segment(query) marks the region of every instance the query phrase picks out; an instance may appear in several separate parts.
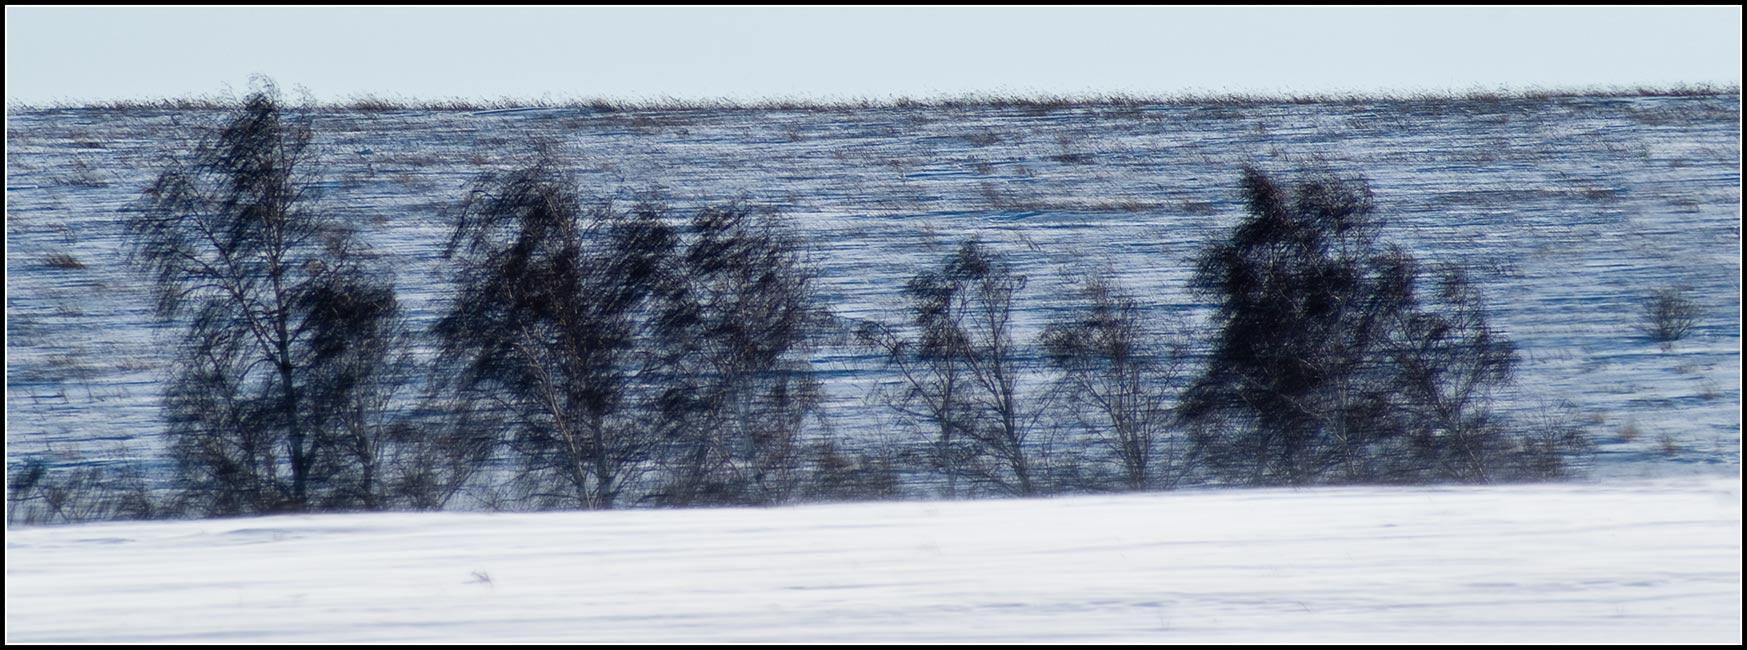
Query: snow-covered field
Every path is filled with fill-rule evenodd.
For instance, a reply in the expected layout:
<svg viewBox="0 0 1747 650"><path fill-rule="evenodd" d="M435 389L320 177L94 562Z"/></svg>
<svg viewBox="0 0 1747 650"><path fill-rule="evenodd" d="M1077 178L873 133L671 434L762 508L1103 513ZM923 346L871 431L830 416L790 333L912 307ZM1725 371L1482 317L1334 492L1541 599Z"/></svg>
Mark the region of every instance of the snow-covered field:
<svg viewBox="0 0 1747 650"><path fill-rule="evenodd" d="M453 513L303 516L25 528L7 533L7 642L1013 642L1256 642L1739 643L1741 638L1741 483L1733 478L1499 487L1187 491L1169 494L966 502L912 502L743 509L520 514Z"/></svg>
<svg viewBox="0 0 1747 650"><path fill-rule="evenodd" d="M1208 308L1184 290L1194 253L1241 214L1236 171L1246 162L1287 174L1310 165L1369 178L1391 239L1427 261L1466 264L1487 291L1498 324L1522 349L1521 388L1502 406L1523 415L1566 403L1599 445L1586 481L1538 486L1217 491L984 502L911 502L760 509L527 514L375 514L8 528L6 625L8 642L462 641L1102 641L1739 642L1741 625L1740 97L1573 97L1295 104L652 111L589 110L324 112L314 116L330 207L355 222L392 268L416 324L428 324L445 290L443 214L478 172L510 164L537 139L567 150L585 191L604 198L655 192L680 209L734 198L781 208L813 243L827 303L844 318L888 318L905 278L973 235L1009 254L1032 282L1019 298L1021 330L1032 333L1064 306L1064 275L1091 266L1111 267L1160 318L1195 324ZM120 218L191 124L212 124L221 114L170 110L8 110L7 125L7 458L79 463L121 454L160 463L158 397L173 334L150 317L146 278L126 265ZM901 435L868 392L880 369L866 351L827 346L813 361L827 383L829 434L848 441ZM1693 335L1664 350L1637 331L1644 296L1665 286L1686 289L1703 311Z"/></svg>
<svg viewBox="0 0 1747 650"><path fill-rule="evenodd" d="M426 325L447 287L439 253L445 234L442 213L482 170L511 164L536 141L554 142L569 155L584 191L606 199L653 191L678 208L735 199L781 208L814 244L826 301L841 317L889 319L905 279L972 235L1009 254L1032 282L1018 298L1021 332L1033 332L1065 305L1064 274L1107 265L1161 318L1196 324L1207 308L1184 288L1195 252L1241 215L1237 170L1247 162L1286 174L1311 165L1371 179L1388 238L1428 261L1466 264L1488 292L1495 321L1522 350L1521 386L1504 406L1528 414L1567 402L1598 443L1597 476L1737 475L1740 464L1740 95L1691 97L1595 97L1058 107L964 106L827 110L590 110L320 112L314 116L329 208L350 219L388 260L416 325ZM152 179L162 157L181 150L186 129L223 118L213 110L9 109L7 123L7 459L46 457L62 463L117 453L158 458L158 396L173 332L151 318L144 276L126 265L120 213ZM886 412L865 399L879 366L866 351L827 346L813 361L828 383L830 433L849 441L893 432ZM1693 335L1665 351L1638 332L1645 295L1664 286L1688 289L1703 311Z"/></svg>

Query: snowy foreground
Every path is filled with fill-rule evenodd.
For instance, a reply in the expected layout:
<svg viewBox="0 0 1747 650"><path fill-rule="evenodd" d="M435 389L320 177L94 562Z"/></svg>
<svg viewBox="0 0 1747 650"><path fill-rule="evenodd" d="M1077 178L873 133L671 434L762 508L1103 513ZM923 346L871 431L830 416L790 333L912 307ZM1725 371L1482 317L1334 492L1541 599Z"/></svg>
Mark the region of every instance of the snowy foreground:
<svg viewBox="0 0 1747 650"><path fill-rule="evenodd" d="M917 502L780 508L572 513L327 515L13 529L7 533L7 642L1213 642L1739 642L1741 638L1741 482L1714 478L1602 485L1198 491L1151 495L967 502Z"/></svg>

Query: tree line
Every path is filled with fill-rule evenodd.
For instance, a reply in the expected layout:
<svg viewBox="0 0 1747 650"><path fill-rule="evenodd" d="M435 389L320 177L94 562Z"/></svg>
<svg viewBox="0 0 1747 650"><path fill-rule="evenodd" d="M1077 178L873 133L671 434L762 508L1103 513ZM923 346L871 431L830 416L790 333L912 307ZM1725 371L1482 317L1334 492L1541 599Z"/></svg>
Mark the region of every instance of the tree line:
<svg viewBox="0 0 1747 650"><path fill-rule="evenodd" d="M894 498L920 491L951 497L1165 489L1187 484L1271 485L1521 481L1561 477L1586 444L1576 427L1519 422L1495 410L1495 398L1511 387L1519 357L1507 336L1490 325L1480 291L1461 270L1427 265L1387 241L1365 182L1309 172L1291 182L1252 167L1240 171L1247 216L1198 256L1190 290L1216 308L1199 355L1188 331L1161 331L1137 297L1108 272L1078 279L1071 308L1028 341L1017 334L1014 317L1029 282L1002 251L973 238L909 277L896 318L848 323L823 304L805 244L774 211L731 202L682 214L661 204L599 205L584 199L555 156L539 154L517 168L478 176L453 207L444 254L455 287L429 331L413 331L393 283L358 231L325 211L310 124L286 114L271 87L248 96L190 155L168 163L126 217L136 266L152 278L158 315L180 327L162 406L172 473L167 494L126 502L129 516L488 507L550 509L772 504L810 500ZM877 355L891 379L879 396L907 440L897 445L856 444L827 435L811 354L829 341L847 341ZM9 512L72 518L45 498L56 485L40 464L11 471Z"/></svg>

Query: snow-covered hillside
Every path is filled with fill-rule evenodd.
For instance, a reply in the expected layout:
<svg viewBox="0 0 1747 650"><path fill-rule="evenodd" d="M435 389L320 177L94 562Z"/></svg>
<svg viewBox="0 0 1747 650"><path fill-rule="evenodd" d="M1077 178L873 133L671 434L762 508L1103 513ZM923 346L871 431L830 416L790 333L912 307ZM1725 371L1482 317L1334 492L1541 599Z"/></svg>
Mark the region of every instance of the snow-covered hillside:
<svg viewBox="0 0 1747 650"><path fill-rule="evenodd" d="M1498 324L1523 350L1522 388L1508 406L1526 413L1568 402L1599 443L1598 477L1633 477L1740 471L1740 96L1732 96L1473 98L1291 104L1196 102L1154 105L889 107L833 110L720 110L320 111L313 125L328 168L325 197L389 260L418 325L426 325L446 288L438 254L445 233L442 213L483 169L511 164L536 141L557 143L573 162L582 188L604 199L653 192L679 208L733 199L779 207L812 239L827 301L840 316L887 318L905 278L975 235L1009 253L1032 281L1020 299L1022 328L1033 333L1063 303L1063 274L1108 265L1160 316L1198 324L1206 309L1184 291L1194 253L1239 216L1238 169L1247 162L1287 174L1310 165L1370 179L1390 238L1428 261L1466 264L1485 286ZM7 124L7 461L32 457L75 463L76 453L157 458L158 400L170 337L150 317L145 278L125 265L120 213L153 177L160 157L184 152L188 127L219 121L216 111L57 109L9 110ZM850 440L894 433L883 409L864 400L877 366L866 352L841 347L823 349L813 362L829 383L831 433ZM1693 335L1665 350L1637 331L1644 297L1665 286L1687 289L1703 311Z"/></svg>
<svg viewBox="0 0 1747 650"><path fill-rule="evenodd" d="M1167 494L968 502L912 502L779 508L519 514L450 513L299 516L12 529L7 533L7 642L117 643L420 642L978 642L1739 643L1741 636L1741 483L1735 479L1681 479L1594 484L1493 487L1185 491Z"/></svg>

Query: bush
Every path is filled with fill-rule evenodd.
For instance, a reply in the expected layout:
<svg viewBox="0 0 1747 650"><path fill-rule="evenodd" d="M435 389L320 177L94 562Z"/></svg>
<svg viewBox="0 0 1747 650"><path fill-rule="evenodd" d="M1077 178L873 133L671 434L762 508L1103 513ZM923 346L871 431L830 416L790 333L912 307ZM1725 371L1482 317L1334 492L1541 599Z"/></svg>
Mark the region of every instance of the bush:
<svg viewBox="0 0 1747 650"><path fill-rule="evenodd" d="M1696 325L1700 315L1699 308L1684 291L1671 287L1655 290L1645 298L1642 309L1642 320L1639 329L1652 340L1666 345L1686 337Z"/></svg>
<svg viewBox="0 0 1747 650"><path fill-rule="evenodd" d="M1555 480L1569 478L1580 469L1582 462L1593 449L1594 443L1581 424L1575 407L1568 402L1555 405L1544 405L1522 421L1525 433L1519 438L1514 460L1501 477L1508 480Z"/></svg>
<svg viewBox="0 0 1747 650"><path fill-rule="evenodd" d="M810 501L844 501L889 500L899 498L898 468L895 460L883 450L848 452L831 440L824 440L808 446L807 454L812 468L811 475L804 488L803 498Z"/></svg>
<svg viewBox="0 0 1747 650"><path fill-rule="evenodd" d="M86 265L82 261L70 254L63 252L58 252L49 255L43 260L43 264L53 268L65 270L78 270L85 269Z"/></svg>
<svg viewBox="0 0 1747 650"><path fill-rule="evenodd" d="M152 518L162 510L148 488L143 469L135 462L100 463L76 459L67 464L57 466L44 459L35 458L9 464L7 471L7 525L53 524Z"/></svg>

